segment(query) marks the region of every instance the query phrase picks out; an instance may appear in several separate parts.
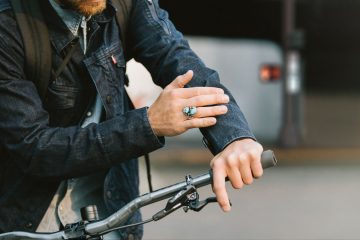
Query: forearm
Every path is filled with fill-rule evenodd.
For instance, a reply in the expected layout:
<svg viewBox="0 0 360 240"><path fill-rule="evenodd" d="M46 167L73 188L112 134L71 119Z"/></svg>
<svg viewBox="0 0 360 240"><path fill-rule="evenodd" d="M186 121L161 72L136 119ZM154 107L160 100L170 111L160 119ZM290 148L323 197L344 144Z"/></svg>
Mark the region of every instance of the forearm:
<svg viewBox="0 0 360 240"><path fill-rule="evenodd" d="M224 89L225 93L230 96L230 102L228 105L228 111L226 115L218 116L216 125L208 128L202 128L201 131L211 145L209 146L214 154L219 152L230 143L237 139L246 138L255 138L251 132L243 114L229 91L221 84L217 72L207 67L191 49L181 33L177 31L174 26L168 18L167 13L158 6L157 1L153 1L153 5L147 5L145 1L136 1L135 7L131 24L132 51L136 60L142 62L152 75L154 82L161 87L165 87L174 79L179 75L183 74L189 70L193 70L194 74L192 79L185 87L216 87ZM153 6L157 15L155 17L150 13Z"/></svg>
<svg viewBox="0 0 360 240"><path fill-rule="evenodd" d="M0 142L20 168L29 175L67 178L82 175L104 169L121 160L125 160L140 156L147 152L160 148L163 144L153 133L147 118L147 109L138 109L99 124L91 124L85 128L74 126L63 128L50 128L48 122L48 113L42 109L42 105L32 82L24 80L0 80L0 112L5 113L0 116Z"/></svg>

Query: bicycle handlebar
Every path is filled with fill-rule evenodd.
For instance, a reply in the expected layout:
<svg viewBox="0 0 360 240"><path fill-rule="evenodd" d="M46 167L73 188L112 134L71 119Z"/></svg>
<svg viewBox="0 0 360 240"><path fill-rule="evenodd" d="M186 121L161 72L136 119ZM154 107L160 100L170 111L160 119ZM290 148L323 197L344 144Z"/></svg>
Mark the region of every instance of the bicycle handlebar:
<svg viewBox="0 0 360 240"><path fill-rule="evenodd" d="M194 187L199 188L208 185L212 183L212 172L211 170L207 173L186 181L175 184L138 197L110 216L100 221L88 223L83 226L86 233L90 235L100 235L110 229L112 229L126 222L136 211L145 206L168 198L174 194L184 189L190 182ZM42 233L13 232L0 234L0 240L15 240L19 239L24 240L32 240L36 239L45 240L57 240L72 239L63 231L48 234ZM262 168L265 169L276 165L277 161L272 150L263 151L261 158Z"/></svg>

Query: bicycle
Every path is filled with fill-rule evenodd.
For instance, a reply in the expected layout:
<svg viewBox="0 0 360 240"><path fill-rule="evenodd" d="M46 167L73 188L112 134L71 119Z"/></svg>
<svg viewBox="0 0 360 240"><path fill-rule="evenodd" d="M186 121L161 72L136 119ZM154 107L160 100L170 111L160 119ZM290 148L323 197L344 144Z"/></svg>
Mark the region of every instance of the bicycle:
<svg viewBox="0 0 360 240"><path fill-rule="evenodd" d="M110 216L104 219L100 220L98 218L96 206L91 206L81 209L83 220L76 223L66 225L64 230L52 233L11 232L0 234L0 240L86 240L101 240L103 235L119 229L145 224L153 221L157 221L165 217L180 208L184 208L185 213L189 210L200 211L209 203L216 202L216 197L210 197L202 201L199 200L198 188L208 185L212 183L212 172L210 169L209 172L193 178L189 175L185 176L185 181L174 184L138 197ZM164 209L153 215L150 219L134 224L121 226L139 209L147 205L170 198L167 203ZM277 161L272 150L263 151L261 162L264 169L271 167L276 166Z"/></svg>

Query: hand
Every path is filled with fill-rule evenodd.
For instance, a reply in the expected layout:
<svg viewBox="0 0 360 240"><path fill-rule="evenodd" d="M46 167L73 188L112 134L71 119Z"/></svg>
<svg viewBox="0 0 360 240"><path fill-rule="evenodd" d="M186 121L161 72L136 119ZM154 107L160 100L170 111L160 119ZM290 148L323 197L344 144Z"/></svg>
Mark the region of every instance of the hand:
<svg viewBox="0 0 360 240"><path fill-rule="evenodd" d="M251 184L254 178L262 177L263 171L261 164L261 156L263 149L261 145L252 139L243 139L241 140L235 141L229 145L221 152L213 158L210 164L213 171L213 190L216 195L220 207L226 212L231 209L227 192L225 186L225 178L228 177L232 185L236 189L241 189L246 184Z"/></svg>
<svg viewBox="0 0 360 240"><path fill-rule="evenodd" d="M208 127L216 124L216 120L215 116L225 114L228 110L226 106L220 104L225 104L229 102L229 98L221 88L209 87L203 87L183 88L193 78L193 71L189 71L183 75L179 76L165 88L153 104L148 108L148 116L150 124L154 132L158 136L173 136L178 135L192 128L199 128ZM192 119L187 117L183 114L183 108L187 106L193 106L197 107L197 112ZM218 105L216 106L208 106L210 105Z"/></svg>

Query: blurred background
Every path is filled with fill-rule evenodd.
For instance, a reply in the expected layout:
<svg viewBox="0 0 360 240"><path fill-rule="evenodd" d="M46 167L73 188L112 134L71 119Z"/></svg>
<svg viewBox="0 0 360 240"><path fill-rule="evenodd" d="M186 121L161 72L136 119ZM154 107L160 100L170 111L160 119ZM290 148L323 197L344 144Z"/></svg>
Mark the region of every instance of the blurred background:
<svg viewBox="0 0 360 240"><path fill-rule="evenodd" d="M231 213L223 214L215 203L199 213L185 213L181 210L157 223L145 225L145 239L179 240L184 239L360 239L360 130L358 126L360 119L360 0L234 0L160 0L160 5L169 12L170 18L188 40L192 48L208 66L217 70L224 85L230 89L245 114L254 133L266 149L273 149L279 161L279 166L266 171L264 177L240 191L234 191L228 186L233 208ZM202 144L202 137L197 129L175 138L168 138L166 148L151 154L152 168L155 189L184 180L186 174L196 175L207 171L212 156ZM162 90L152 84L150 76L142 66L131 61L128 66L130 82L129 93L138 106L150 105ZM165 202L143 209L144 218L151 216L165 206ZM142 166L142 193L148 192L145 170ZM201 199L212 195L210 186L201 190Z"/></svg>

